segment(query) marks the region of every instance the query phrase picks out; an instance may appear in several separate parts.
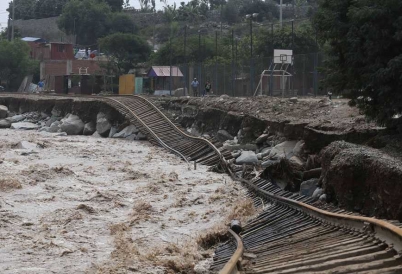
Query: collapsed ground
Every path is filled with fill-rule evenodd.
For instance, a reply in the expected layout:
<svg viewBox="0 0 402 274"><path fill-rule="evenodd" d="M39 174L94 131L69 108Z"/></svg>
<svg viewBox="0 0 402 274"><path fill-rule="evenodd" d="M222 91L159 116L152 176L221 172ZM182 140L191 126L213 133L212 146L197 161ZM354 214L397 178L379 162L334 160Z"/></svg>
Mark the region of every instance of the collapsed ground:
<svg viewBox="0 0 402 274"><path fill-rule="evenodd" d="M145 142L122 139L109 139L81 136L64 136L54 133L1 129L0 134L0 165L2 172L0 183L0 236L2 244L0 248L0 269L5 273L124 273L175 273L182 271L189 273L195 269L204 274L213 251L209 249L211 243L206 243L205 249L197 245L210 240L205 234L213 235L217 231L223 229L230 218L242 218L254 214L251 202L240 198L245 196L241 188L226 175L208 172L205 166L198 166L197 170L189 170L181 159Z"/></svg>
<svg viewBox="0 0 402 274"><path fill-rule="evenodd" d="M355 211L368 216L402 220L402 204L400 197L402 186L400 179L402 175L402 156L401 127L397 119L387 128L377 125L360 114L358 109L349 105L347 99L309 98L273 98L264 96L252 98L234 98L224 95L219 97L188 98L190 97L170 98L152 97L153 101L164 108L166 114L193 134L206 137L215 137L223 143L225 148L231 150L234 157L233 165L246 166L246 171L237 174L248 179L259 176L269 179L282 188L331 203L350 211Z"/></svg>

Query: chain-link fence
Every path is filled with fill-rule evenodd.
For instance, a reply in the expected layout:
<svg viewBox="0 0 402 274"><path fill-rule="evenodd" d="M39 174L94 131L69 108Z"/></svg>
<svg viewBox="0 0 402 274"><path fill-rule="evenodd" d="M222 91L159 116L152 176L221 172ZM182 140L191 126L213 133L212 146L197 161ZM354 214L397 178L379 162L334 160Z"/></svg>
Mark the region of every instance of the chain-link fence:
<svg viewBox="0 0 402 274"><path fill-rule="evenodd" d="M221 95L226 94L230 96L241 96L245 97L258 95L279 96L291 97L294 96L302 96L325 95L326 91L319 82L326 76L318 70L322 67L325 56L322 52L316 53L295 55L293 58L293 65L285 66L277 64L275 68L271 58L256 59L248 63L232 62L230 60L224 64L218 62L182 64L172 67L178 67L183 74L183 78L171 80L174 84L171 88L180 90L175 95L184 95L184 89L187 95L193 95L191 87L191 83L195 77L201 85L199 89L202 96L205 85L207 81L211 82L213 95Z"/></svg>

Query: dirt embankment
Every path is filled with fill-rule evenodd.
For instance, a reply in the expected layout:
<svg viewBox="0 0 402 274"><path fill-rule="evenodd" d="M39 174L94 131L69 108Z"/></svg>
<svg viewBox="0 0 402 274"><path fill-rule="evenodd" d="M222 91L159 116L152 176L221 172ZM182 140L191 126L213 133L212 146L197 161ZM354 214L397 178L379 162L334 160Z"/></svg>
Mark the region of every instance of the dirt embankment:
<svg viewBox="0 0 402 274"><path fill-rule="evenodd" d="M265 97L245 98L224 97L184 98L152 98L155 104L160 105L175 120L185 127L196 127L199 132L211 135L221 129L228 131L231 135L237 136L240 129L250 133L242 139L243 143L252 142L269 127L270 131L286 138L295 140L302 139L306 141L306 148L313 152L318 152L333 141L344 140L354 143L362 143L376 135L384 129L365 119L355 107L349 107L347 99L335 99L331 101L324 97L318 98L286 99Z"/></svg>
<svg viewBox="0 0 402 274"><path fill-rule="evenodd" d="M59 116L64 116L68 114L73 114L79 116L84 123L92 122L90 121L96 122L98 113L101 112L106 114L109 119L119 123L124 123L125 119L117 110L105 103L95 98L94 99L78 98L52 97L26 96L14 97L0 96L0 105L7 106L9 111L14 114L19 114L31 112L42 112L52 116L52 110L56 110Z"/></svg>
<svg viewBox="0 0 402 274"><path fill-rule="evenodd" d="M327 193L329 201L337 203L342 207L352 211L358 211L365 215L378 217L382 218L402 220L402 201L400 195L402 192L402 161L386 154L377 149L357 145L344 142L334 142L322 151L321 155L323 171L321 178L324 190Z"/></svg>

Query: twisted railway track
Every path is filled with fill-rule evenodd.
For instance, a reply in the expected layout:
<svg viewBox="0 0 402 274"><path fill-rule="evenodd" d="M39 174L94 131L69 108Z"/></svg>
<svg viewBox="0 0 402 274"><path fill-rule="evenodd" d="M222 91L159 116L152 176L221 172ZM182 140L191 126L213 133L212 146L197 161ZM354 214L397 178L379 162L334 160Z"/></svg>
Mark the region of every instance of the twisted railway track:
<svg viewBox="0 0 402 274"><path fill-rule="evenodd" d="M242 182L249 189L249 194L256 206L261 208L261 212L256 218L245 225L242 232L238 235L231 230L233 239L217 247L211 270L222 274L239 273L402 273L402 225L397 221L388 221L365 217L345 211L330 205L317 202L307 197L284 191L264 179L258 178L248 181L239 178L235 175L242 168L228 164L232 154L222 149L219 142L195 137L187 134L177 125L172 122L156 107L148 99L138 96L122 97L95 97L115 108L140 130L154 144L162 146L183 158L186 162L195 161L207 165L220 165L229 172L234 179Z"/></svg>

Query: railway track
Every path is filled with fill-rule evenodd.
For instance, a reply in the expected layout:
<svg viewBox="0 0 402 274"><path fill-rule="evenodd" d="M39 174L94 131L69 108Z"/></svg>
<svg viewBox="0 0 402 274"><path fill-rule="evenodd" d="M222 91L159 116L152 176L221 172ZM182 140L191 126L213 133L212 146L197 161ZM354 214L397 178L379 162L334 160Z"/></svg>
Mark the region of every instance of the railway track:
<svg viewBox="0 0 402 274"><path fill-rule="evenodd" d="M213 140L208 140L188 135L177 125L170 121L161 111L145 98L138 96L122 97L96 97L115 108L141 130L153 144L162 146L183 158L186 162L195 161L207 165L221 165L230 173L233 178L240 181L248 188L250 196L257 207L261 208L261 213L243 227L243 231L238 235L232 231L233 239L217 247L211 270L222 274L237 273L402 273L402 225L396 221L388 221L365 217L345 211L327 204L317 202L310 198L284 191L264 179L257 178L250 181L240 179L236 175L242 168L228 165L232 155L221 148L221 144Z"/></svg>
<svg viewBox="0 0 402 274"><path fill-rule="evenodd" d="M242 181L249 190L249 194L257 207L263 208L262 212L253 220L245 225L239 237L221 245L216 249L212 270L221 273L345 273L402 273L402 224L397 221L387 221L364 217L340 209L324 203L316 202L312 199L282 190L264 179L255 179L251 181Z"/></svg>
<svg viewBox="0 0 402 274"><path fill-rule="evenodd" d="M138 96L126 96L124 97L106 97L102 98L105 102L118 110L122 114L144 134L147 136L151 143L162 146L183 158L186 162L194 161L205 165L212 166L217 164L224 165L228 159L232 158L231 153L222 149L222 144L215 140L209 140L192 136L187 134L181 129L167 118L158 108L145 98Z"/></svg>

